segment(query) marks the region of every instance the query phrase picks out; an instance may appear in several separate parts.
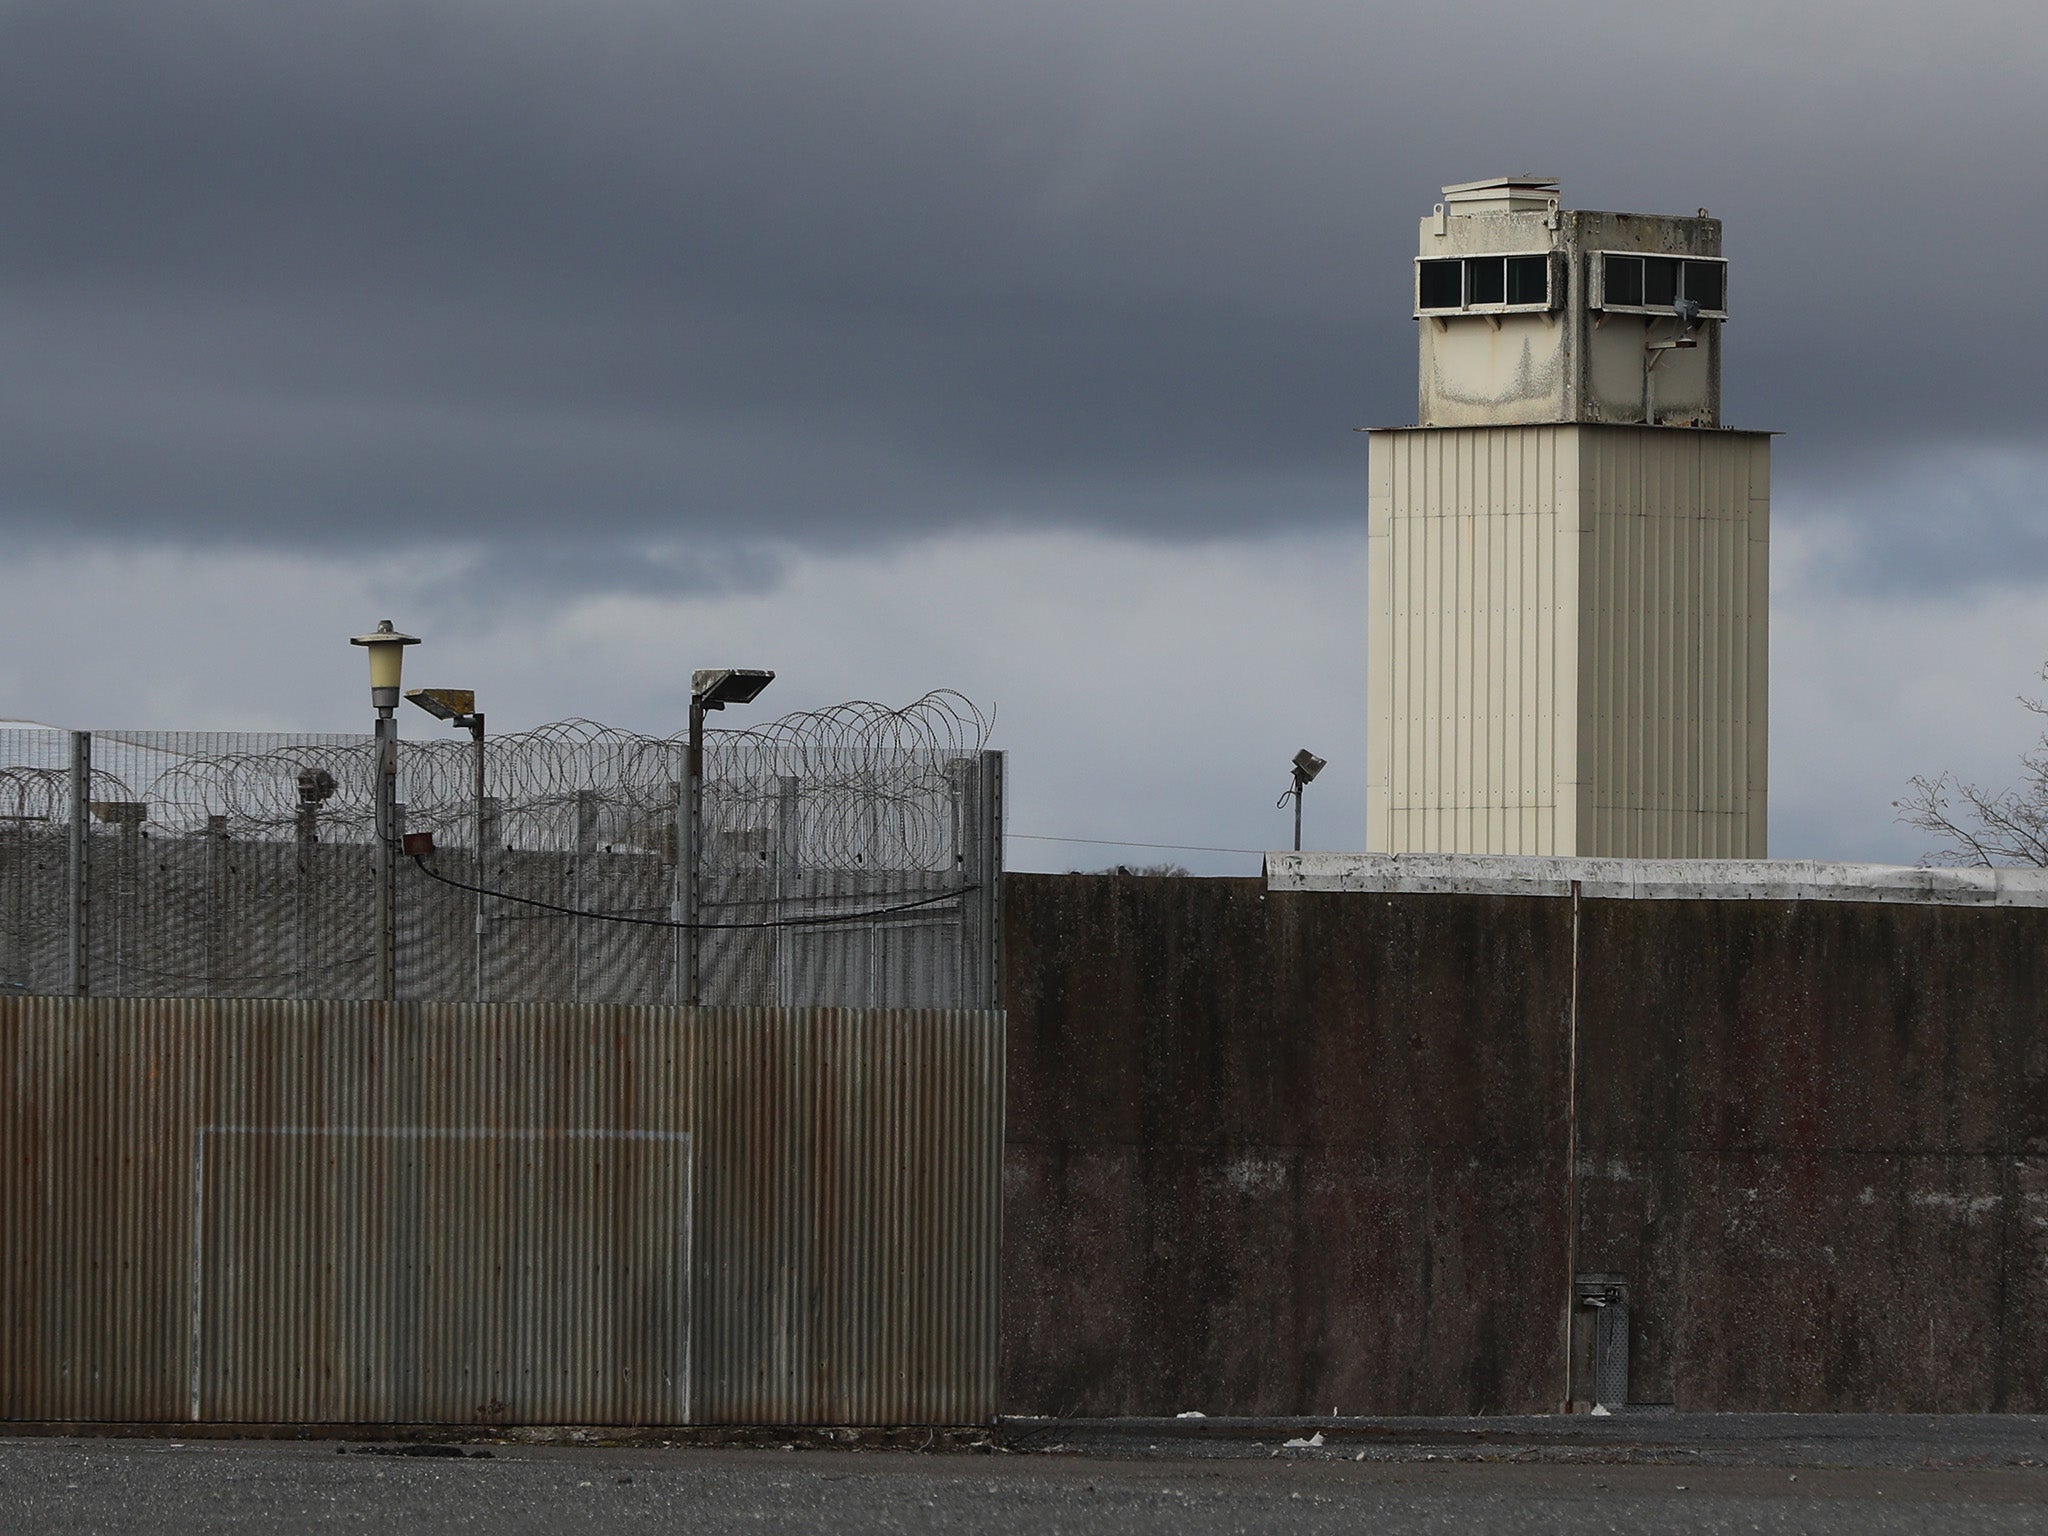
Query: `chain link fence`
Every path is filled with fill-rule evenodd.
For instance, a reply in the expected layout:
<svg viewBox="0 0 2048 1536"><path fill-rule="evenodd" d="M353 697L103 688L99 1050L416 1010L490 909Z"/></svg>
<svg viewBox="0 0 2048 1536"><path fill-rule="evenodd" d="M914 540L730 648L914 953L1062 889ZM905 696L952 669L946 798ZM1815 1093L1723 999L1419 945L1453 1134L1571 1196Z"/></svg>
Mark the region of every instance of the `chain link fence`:
<svg viewBox="0 0 2048 1536"><path fill-rule="evenodd" d="M433 853L398 861L393 918L397 996L431 1001L681 1002L693 945L704 1005L998 1008L1003 759L987 749L988 721L960 696L938 692L899 710L860 702L788 717L756 729L706 732L698 835L687 824L688 744L573 720L477 744L463 737L402 742L398 762L403 829L433 834ZM0 730L0 986L18 992L102 995L357 998L378 996L382 893L374 814L376 751L371 736ZM697 849L697 900L685 908L683 861Z"/></svg>

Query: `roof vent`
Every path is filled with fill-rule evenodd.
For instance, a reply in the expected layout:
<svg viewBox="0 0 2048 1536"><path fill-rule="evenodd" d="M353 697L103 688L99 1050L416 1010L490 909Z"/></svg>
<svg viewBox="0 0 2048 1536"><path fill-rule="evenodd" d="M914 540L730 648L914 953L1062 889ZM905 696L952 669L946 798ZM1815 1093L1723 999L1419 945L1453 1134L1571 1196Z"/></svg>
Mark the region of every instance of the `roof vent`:
<svg viewBox="0 0 2048 1536"><path fill-rule="evenodd" d="M1443 187L1443 197L1449 213L1460 216L1484 213L1544 213L1560 201L1558 178L1523 175L1492 178Z"/></svg>

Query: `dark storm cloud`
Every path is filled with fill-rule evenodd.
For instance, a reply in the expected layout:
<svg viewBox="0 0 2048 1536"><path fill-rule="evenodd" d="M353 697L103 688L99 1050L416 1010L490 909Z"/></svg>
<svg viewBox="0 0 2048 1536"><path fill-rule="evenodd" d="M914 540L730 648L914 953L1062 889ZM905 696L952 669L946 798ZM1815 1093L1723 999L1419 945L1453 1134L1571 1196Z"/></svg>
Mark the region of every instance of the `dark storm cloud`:
<svg viewBox="0 0 2048 1536"><path fill-rule="evenodd" d="M2038 194L2042 44L2032 9L1976 10L1930 37L1916 5L1646 9L1593 3L1550 8L1537 40L1526 7L1152 4L724 3L95 4L0 4L0 513L16 527L322 544L370 527L425 540L495 537L535 548L652 538L850 544L988 520L1201 535L1359 516L1363 456L1351 425L1411 418L1414 344L1404 296L1414 226L1440 183L1511 168L1558 172L1576 206L1711 207L1727 221L1736 308L1727 358L1730 418L1789 430L1786 476L1915 440L2010 442L2034 430L2031 381L2048 334L2037 274L2048 221Z"/></svg>
<svg viewBox="0 0 2048 1536"><path fill-rule="evenodd" d="M1976 445L1940 448L1918 454L1905 463L1832 456L1821 483L1799 493L1804 586L1833 595L1900 595L1927 589L1978 591L2038 589L2048 568L2048 506L2039 489L2048 470L2048 449L2028 452Z"/></svg>

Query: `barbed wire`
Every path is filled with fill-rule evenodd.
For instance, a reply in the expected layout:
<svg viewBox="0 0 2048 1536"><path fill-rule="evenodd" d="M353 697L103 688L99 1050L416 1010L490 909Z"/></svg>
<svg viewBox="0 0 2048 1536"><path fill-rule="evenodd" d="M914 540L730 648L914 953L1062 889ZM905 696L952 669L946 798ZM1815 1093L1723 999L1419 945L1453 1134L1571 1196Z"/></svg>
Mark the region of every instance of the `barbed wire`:
<svg viewBox="0 0 2048 1536"><path fill-rule="evenodd" d="M0 986L26 991L67 991L82 964L92 991L112 994L373 996L387 920L399 995L430 998L657 1002L678 997L685 963L703 996L730 1002L985 1004L996 972L992 904L972 899L1000 877L999 768L984 754L993 721L956 692L936 692L897 709L864 700L705 735L697 861L679 862L688 823L688 742L571 719L488 739L479 747L460 731L399 743L397 784L405 831L432 831L436 848L381 911L374 811L378 749L370 735L91 732L85 859L79 860L72 764L82 738L50 727L0 727Z"/></svg>
<svg viewBox="0 0 2048 1536"><path fill-rule="evenodd" d="M711 728L705 735L703 802L704 859L709 869L766 860L768 835L807 867L837 871L936 870L951 863L957 844L957 778L990 738L994 719L956 691L938 689L900 708L856 700L739 729ZM407 826L461 843L474 842L480 809L499 846L566 851L585 845L673 855L688 746L685 734L649 736L574 718L483 742L485 804L477 805L475 743L461 738L401 741L398 770ZM96 762L91 793L97 815L148 838L214 832L239 839L370 843L374 836L374 746L367 736L311 735L252 740L185 733L122 732L95 737ZM0 766L0 816L18 821L66 821L71 797L67 766Z"/></svg>

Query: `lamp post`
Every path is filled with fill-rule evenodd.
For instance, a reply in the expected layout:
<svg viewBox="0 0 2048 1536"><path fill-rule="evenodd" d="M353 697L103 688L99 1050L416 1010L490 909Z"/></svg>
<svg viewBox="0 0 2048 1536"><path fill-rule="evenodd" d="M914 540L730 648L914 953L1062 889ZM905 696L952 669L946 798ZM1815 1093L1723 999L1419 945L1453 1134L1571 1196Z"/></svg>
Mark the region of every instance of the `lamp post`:
<svg viewBox="0 0 2048 1536"><path fill-rule="evenodd" d="M333 797L340 785L330 770L309 764L298 771L297 860L298 874L296 900L297 929L295 951L296 980L300 997L318 996L313 970L314 938L318 869L315 852L321 806Z"/></svg>
<svg viewBox="0 0 2048 1536"><path fill-rule="evenodd" d="M1292 785L1276 802L1276 808L1285 808L1291 798L1293 804L1294 822L1293 849L1298 853L1301 848L1302 826L1302 800L1304 787L1314 780L1327 764L1325 760L1305 749L1301 749L1295 756L1292 763Z"/></svg>
<svg viewBox="0 0 2048 1536"><path fill-rule="evenodd" d="M693 673L682 813L678 820L677 890L671 913L678 924L676 966L680 1002L696 1007L701 1001L699 932L702 822L703 744L706 712L753 701L775 677L774 671L751 669L700 669Z"/></svg>
<svg viewBox="0 0 2048 1536"><path fill-rule="evenodd" d="M473 783L475 884L486 885L484 860L487 834L485 731L485 715L476 709L474 690L421 688L406 691L405 698L434 717L471 732L473 739ZM486 989L486 898L480 891L476 894L474 920L474 954L476 1001L484 1002Z"/></svg>
<svg viewBox="0 0 2048 1536"><path fill-rule="evenodd" d="M372 702L376 713L376 761L373 792L378 884L378 952L379 996L391 1002L396 996L396 938L397 740L396 711L399 701L404 647L419 643L418 638L397 632L388 618L374 632L353 637L350 643L368 650Z"/></svg>

